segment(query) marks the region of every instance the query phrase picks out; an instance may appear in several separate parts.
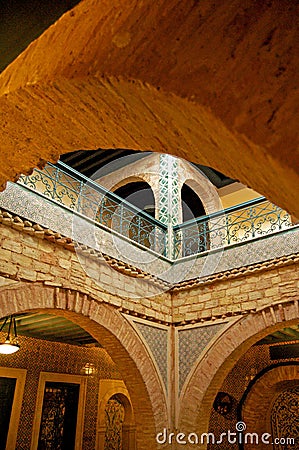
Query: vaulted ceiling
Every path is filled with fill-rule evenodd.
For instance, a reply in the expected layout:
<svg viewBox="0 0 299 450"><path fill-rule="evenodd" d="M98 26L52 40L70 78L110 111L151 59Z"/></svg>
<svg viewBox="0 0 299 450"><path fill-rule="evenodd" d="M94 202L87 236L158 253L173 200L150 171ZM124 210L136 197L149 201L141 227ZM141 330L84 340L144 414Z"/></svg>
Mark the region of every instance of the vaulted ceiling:
<svg viewBox="0 0 299 450"><path fill-rule="evenodd" d="M194 162L212 167L232 178L237 179L299 217L297 196L299 180L298 147L298 72L299 50L298 30L299 4L291 0L248 1L230 0L215 3L208 0L163 0L155 2L148 0L83 0L48 28L49 24L76 2L63 2L63 8L53 14L58 2L47 2L50 20L42 25L46 30L16 59L16 43L6 49L3 67L12 61L0 76L0 132L1 158L0 183L3 187L6 179L16 179L20 173L45 164L47 160L56 161L60 154L80 150L113 149L148 150L172 153ZM33 1L28 3L26 23L33 25L26 25L26 39L19 46L19 50L41 33L40 21L31 21ZM22 23L17 16L23 1L8 1L3 3L15 5L15 20L11 20L11 26ZM35 0L36 10L42 10L43 1Z"/></svg>
<svg viewBox="0 0 299 450"><path fill-rule="evenodd" d="M6 0L0 2L0 15L1 19L0 36L0 72L2 72L33 40L37 38L64 13L74 7L81 0Z"/></svg>

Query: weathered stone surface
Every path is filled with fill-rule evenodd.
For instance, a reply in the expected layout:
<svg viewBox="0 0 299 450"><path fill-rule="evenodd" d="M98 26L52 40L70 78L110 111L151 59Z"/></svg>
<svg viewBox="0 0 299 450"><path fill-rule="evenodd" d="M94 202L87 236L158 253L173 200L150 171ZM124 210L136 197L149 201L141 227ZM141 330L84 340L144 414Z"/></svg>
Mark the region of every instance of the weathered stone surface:
<svg viewBox="0 0 299 450"><path fill-rule="evenodd" d="M73 10L67 13L34 42L1 74L0 81L1 153L1 185L47 160L55 161L61 153L79 149L113 148L117 147L147 150L166 151L215 168L253 188L298 217L299 213L295 186L298 186L298 109L297 73L298 65L298 20L299 5L288 0L267 2L233 0L215 4L207 0L191 3L187 0L166 2L144 2L84 0Z"/></svg>

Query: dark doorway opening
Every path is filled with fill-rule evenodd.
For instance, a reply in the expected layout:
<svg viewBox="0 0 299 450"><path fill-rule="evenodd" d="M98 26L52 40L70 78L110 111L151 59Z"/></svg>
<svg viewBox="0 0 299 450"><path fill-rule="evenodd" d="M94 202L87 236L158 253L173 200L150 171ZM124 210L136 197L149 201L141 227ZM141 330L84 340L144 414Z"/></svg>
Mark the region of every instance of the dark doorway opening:
<svg viewBox="0 0 299 450"><path fill-rule="evenodd" d="M0 377L0 450L6 450L6 444L9 427L10 420L15 389L16 383L16 378L12 378Z"/></svg>
<svg viewBox="0 0 299 450"><path fill-rule="evenodd" d="M182 210L183 222L197 218L205 215L206 213L204 207L200 198L187 184L183 184L181 192L182 204Z"/></svg>
<svg viewBox="0 0 299 450"><path fill-rule="evenodd" d="M75 446L76 428L78 408L79 392L80 387L78 384L68 383L46 382L44 393L44 398L43 402L41 423L39 437L38 450L73 450Z"/></svg>

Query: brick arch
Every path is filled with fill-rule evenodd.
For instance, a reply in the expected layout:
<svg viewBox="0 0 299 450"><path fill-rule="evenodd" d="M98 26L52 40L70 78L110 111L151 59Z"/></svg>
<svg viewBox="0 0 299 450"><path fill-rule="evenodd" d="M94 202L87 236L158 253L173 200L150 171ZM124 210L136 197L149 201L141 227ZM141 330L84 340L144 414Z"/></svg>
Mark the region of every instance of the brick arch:
<svg viewBox="0 0 299 450"><path fill-rule="evenodd" d="M147 156L141 159L135 159L133 154L124 157L127 161L127 165L106 175L97 177L96 181L107 189L113 192L117 189L129 183L141 181L147 183L152 190L155 202L155 205L158 205L159 199L159 153L154 154L146 152Z"/></svg>
<svg viewBox="0 0 299 450"><path fill-rule="evenodd" d="M66 290L51 286L43 286L37 283L21 282L16 286L4 288L0 293L0 317L33 310L39 310L63 316L74 322L90 333L93 337L101 343L115 362L123 377L124 382L128 389L134 410L136 426L136 434L137 448L141 450L151 448L156 448L155 436L156 430L163 428L168 421L165 397L157 374L145 347L130 324L120 312L112 307L78 292Z"/></svg>
<svg viewBox="0 0 299 450"><path fill-rule="evenodd" d="M180 408L178 422L179 429L188 432L196 432L200 434L208 431L210 415L214 400L217 393L220 390L224 380L241 356L255 343L269 334L282 328L293 324L298 323L298 303L295 299L296 302L277 305L263 310L256 313L251 313L241 318L235 322L220 335L213 344L194 366L188 382L184 387L180 399Z"/></svg>
<svg viewBox="0 0 299 450"><path fill-rule="evenodd" d="M242 405L241 414L241 420L245 422L247 431L257 433L261 435L266 432L272 434L271 425L271 415L273 403L280 394L284 391L295 386L299 386L299 364L293 364L289 362L282 365L269 367L255 378L250 384L241 401ZM254 449L254 446L247 444L244 449Z"/></svg>

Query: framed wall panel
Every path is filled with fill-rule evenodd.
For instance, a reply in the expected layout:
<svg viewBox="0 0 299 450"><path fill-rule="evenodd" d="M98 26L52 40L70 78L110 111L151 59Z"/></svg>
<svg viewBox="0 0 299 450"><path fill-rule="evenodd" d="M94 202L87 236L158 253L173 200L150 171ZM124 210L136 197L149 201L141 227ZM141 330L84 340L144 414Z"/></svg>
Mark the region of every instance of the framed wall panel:
<svg viewBox="0 0 299 450"><path fill-rule="evenodd" d="M41 372L40 375L34 420L32 435L31 450L37 450L39 447L39 439L43 414L43 408L46 390L46 388L55 389L55 384L57 387L66 387L69 385L70 389L76 385L79 387L79 391L77 405L77 412L75 436L73 450L80 450L82 447L83 433L84 423L85 405L87 381L86 377L77 375L55 373Z"/></svg>
<svg viewBox="0 0 299 450"><path fill-rule="evenodd" d="M11 408L8 426L5 449L10 450L14 449L16 445L17 436L17 432L19 424L21 410L24 390L25 383L27 370L23 369L8 368L4 367L0 367L0 378L7 379L15 380L12 395L12 401L10 405Z"/></svg>

